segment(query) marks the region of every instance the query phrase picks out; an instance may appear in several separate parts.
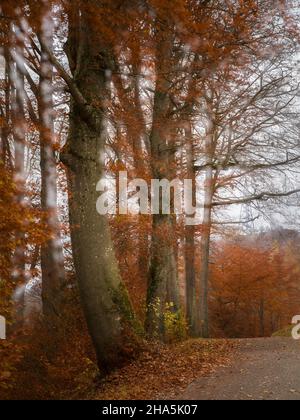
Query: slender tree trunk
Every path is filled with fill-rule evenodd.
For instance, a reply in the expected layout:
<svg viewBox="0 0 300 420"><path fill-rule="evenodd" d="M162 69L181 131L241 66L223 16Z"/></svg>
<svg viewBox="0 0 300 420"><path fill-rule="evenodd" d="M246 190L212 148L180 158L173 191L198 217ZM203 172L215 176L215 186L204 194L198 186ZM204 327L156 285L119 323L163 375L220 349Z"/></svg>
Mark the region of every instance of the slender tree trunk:
<svg viewBox="0 0 300 420"><path fill-rule="evenodd" d="M191 334L194 335L196 334L195 329L195 325L196 297L195 260L195 226L185 226L185 271L186 293L186 316L190 330Z"/></svg>
<svg viewBox="0 0 300 420"><path fill-rule="evenodd" d="M164 340L164 314L166 304L170 303L174 304L174 310L178 310L180 306L178 288L177 265L175 248L174 223L174 215L157 214L153 215L152 224L152 235L147 300L147 308L146 329L149 335L153 337L158 335L160 339ZM156 90L154 99L153 120L152 131L150 137L152 178L160 180L165 179L172 180L174 173L171 166L174 165L174 151L175 145L168 143L170 122L168 119L168 113L170 106L169 91L171 83L165 76L165 72L169 71L170 59L172 55L173 45L173 37L170 32L165 38L157 53L157 75Z"/></svg>
<svg viewBox="0 0 300 420"><path fill-rule="evenodd" d="M195 225L187 225L185 228L185 271L186 293L186 316L192 337L197 335L196 326L196 287L195 264ZM186 163L187 167L187 178L193 180L193 190L192 194L193 204L196 205L196 184L194 164L195 159L191 126L189 123L189 128L185 130Z"/></svg>
<svg viewBox="0 0 300 420"><path fill-rule="evenodd" d="M209 338L209 326L208 303L208 292L209 270L210 245L211 233L211 196L208 191L206 197L206 201L202 226L201 251L201 259L200 282L200 293L199 316L199 328L200 336L204 338ZM211 180L210 174L207 178L207 180Z"/></svg>
<svg viewBox="0 0 300 420"><path fill-rule="evenodd" d="M145 159L146 151L145 144L147 137L146 122L145 122L140 94L140 86L138 74L142 72L140 66L134 66L134 72L136 75L133 79L134 101L134 110L136 117L136 122L133 127L129 128L128 133L133 143L133 151L136 174L136 178L142 178L150 169ZM147 278L149 266L149 260L150 240L144 224L145 216L140 214L139 217L139 221L137 233L137 258L140 278L143 283L147 281Z"/></svg>
<svg viewBox="0 0 300 420"><path fill-rule="evenodd" d="M199 316L197 321L198 327L197 325L198 332L202 338L209 338L209 322L208 299L209 277L209 266L210 250L211 236L212 214L212 205L214 193L213 153L213 134L209 132L205 140L206 158L206 167L204 187L205 188L204 199L204 204L201 241L201 265L199 281L199 305L198 303Z"/></svg>
<svg viewBox="0 0 300 420"><path fill-rule="evenodd" d="M113 246L109 224L107 217L99 214L96 209L96 204L99 194L96 190L97 184L104 174L105 166L105 142L107 130L105 112L105 104L109 99L109 81L110 67L106 60L107 52L105 48L99 44L99 40L94 38L97 32L93 26L93 13L88 8L80 14L80 27L76 25L70 28L67 46L68 54L78 86L86 99L90 103L98 104L93 109L91 118L96 124L88 124L74 100L71 105L69 136L62 160L67 167L69 186L69 200L72 246L77 279L82 303L89 331L94 344L100 370L107 372L113 369L123 361L124 353L124 343L129 342L138 327L127 292L121 280Z"/></svg>
<svg viewBox="0 0 300 420"><path fill-rule="evenodd" d="M11 113L11 84L9 66L9 55L6 49L4 49L5 66L4 73L5 78L4 79L4 103L3 107L0 107L1 116L3 119L3 123L0 128L1 138L0 157L2 161L6 167L12 168L12 162L10 149L9 144L10 125Z"/></svg>
<svg viewBox="0 0 300 420"><path fill-rule="evenodd" d="M140 80L140 75L142 72L142 54L139 47L138 57L137 61L132 64L134 76L131 79L131 85L130 92L125 88L121 78L122 69L118 68L118 72L113 78L114 84L118 93L118 97L125 111L128 107L128 104L132 102L132 111L129 115L130 117L128 122L128 115L125 116L123 123L126 127L127 137L132 147L133 157L135 172L135 178L145 178L145 175L149 173L150 169L150 162L148 157L150 153L149 147L149 136L147 132L147 128L142 104ZM147 281L147 277L149 265L150 238L148 233L145 229L145 225L148 217L140 214L138 217L139 222L137 227L136 246L136 257L138 268L138 275L142 285ZM133 92L133 99L131 97Z"/></svg>
<svg viewBox="0 0 300 420"><path fill-rule="evenodd" d="M260 302L259 312L259 316L260 332L260 337L265 337L265 303L263 297Z"/></svg>
<svg viewBox="0 0 300 420"><path fill-rule="evenodd" d="M46 54L42 47L41 56L41 72L39 86L39 96L38 101L40 128L40 157L41 179L41 207L45 215L46 222L51 234L51 238L44 243L41 248L42 291L43 314L46 324L50 327L59 327L60 319L62 317L63 305L63 289L65 282L65 275L63 249L60 233L60 225L57 208L57 166L54 148L54 117L52 92L53 76L53 69ZM51 35L47 42L52 45ZM50 20L49 16L45 15L44 20ZM48 29L52 23L48 21Z"/></svg>
<svg viewBox="0 0 300 420"><path fill-rule="evenodd" d="M24 194L26 181L25 176L25 141L26 143L25 134L26 131L25 126L25 113L23 96L24 90L24 77L17 68L15 64L10 59L10 75L14 82L14 86L12 85L13 94L12 95L12 117L13 127L14 149L14 168L15 178L18 188L17 202L21 205L24 199ZM21 245L18 245L15 250L13 258L14 266L14 270L16 274L16 279L18 283L24 282L25 278L25 247ZM21 244L24 242L24 234L17 232L16 235Z"/></svg>

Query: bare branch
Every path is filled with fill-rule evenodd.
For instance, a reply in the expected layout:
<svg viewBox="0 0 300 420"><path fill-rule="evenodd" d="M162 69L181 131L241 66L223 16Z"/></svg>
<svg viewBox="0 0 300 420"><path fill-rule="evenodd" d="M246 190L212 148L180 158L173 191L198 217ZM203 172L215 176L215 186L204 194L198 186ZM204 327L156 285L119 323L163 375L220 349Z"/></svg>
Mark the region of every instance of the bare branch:
<svg viewBox="0 0 300 420"><path fill-rule="evenodd" d="M266 200L273 198L287 197L295 194L300 193L300 189L296 189L296 190L289 191L284 193L277 193L263 192L257 195L250 196L243 199L236 199L224 201L213 202L212 205L213 207L226 206L237 204L245 204L249 203L253 201Z"/></svg>

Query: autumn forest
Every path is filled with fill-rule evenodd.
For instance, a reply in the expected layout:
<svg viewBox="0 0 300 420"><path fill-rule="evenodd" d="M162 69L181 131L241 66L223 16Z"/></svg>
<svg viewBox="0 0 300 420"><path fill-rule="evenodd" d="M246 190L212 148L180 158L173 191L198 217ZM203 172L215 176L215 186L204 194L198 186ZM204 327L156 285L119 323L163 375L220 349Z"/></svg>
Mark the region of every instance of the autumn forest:
<svg viewBox="0 0 300 420"><path fill-rule="evenodd" d="M209 375L220 366L238 366L243 346L266 356L266 370L273 347L299 345L291 337L292 321L300 312L300 128L299 75L300 3L287 0L0 0L0 395L0 400L31 399L91 399L95 400L202 399L195 390L186 391L188 385ZM300 382L286 387L293 398L300 399ZM248 399L256 399L255 390L247 391ZM282 390L287 383L282 376Z"/></svg>

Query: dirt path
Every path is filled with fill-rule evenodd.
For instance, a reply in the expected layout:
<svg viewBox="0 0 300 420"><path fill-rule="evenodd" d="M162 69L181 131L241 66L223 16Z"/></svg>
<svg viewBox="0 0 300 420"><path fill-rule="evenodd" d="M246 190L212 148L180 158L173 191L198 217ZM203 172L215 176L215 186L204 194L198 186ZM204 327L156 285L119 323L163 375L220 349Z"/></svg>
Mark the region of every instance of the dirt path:
<svg viewBox="0 0 300 420"><path fill-rule="evenodd" d="M197 400L300 400L300 341L296 341L288 338L270 338L268 339L252 339L240 340L240 350L232 366L218 370L210 376L201 378L190 385L180 399Z"/></svg>

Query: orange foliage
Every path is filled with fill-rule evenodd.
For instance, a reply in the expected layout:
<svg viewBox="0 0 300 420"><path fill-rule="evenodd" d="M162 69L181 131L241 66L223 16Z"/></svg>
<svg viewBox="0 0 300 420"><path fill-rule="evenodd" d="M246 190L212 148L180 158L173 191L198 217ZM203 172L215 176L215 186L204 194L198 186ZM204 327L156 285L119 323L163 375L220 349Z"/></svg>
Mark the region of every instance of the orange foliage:
<svg viewBox="0 0 300 420"><path fill-rule="evenodd" d="M297 285L296 279L300 269L296 254L290 244L281 245L275 242L268 244L262 242L255 243L240 239L233 242L222 243L215 252L212 268L211 285L211 315L214 332L218 335L230 337L246 337L269 336L279 329L289 324L293 316L299 312L300 300L300 289Z"/></svg>
<svg viewBox="0 0 300 420"><path fill-rule="evenodd" d="M49 233L47 227L43 225L41 212L33 208L24 201L20 203L17 198L19 193L18 188L13 179L13 174L0 163L0 277L1 281L0 286L0 313L8 318L10 317L9 310L10 299L12 292L16 286L16 284L12 275L13 265L12 256L17 247L28 247L32 245L40 245L47 240Z"/></svg>

